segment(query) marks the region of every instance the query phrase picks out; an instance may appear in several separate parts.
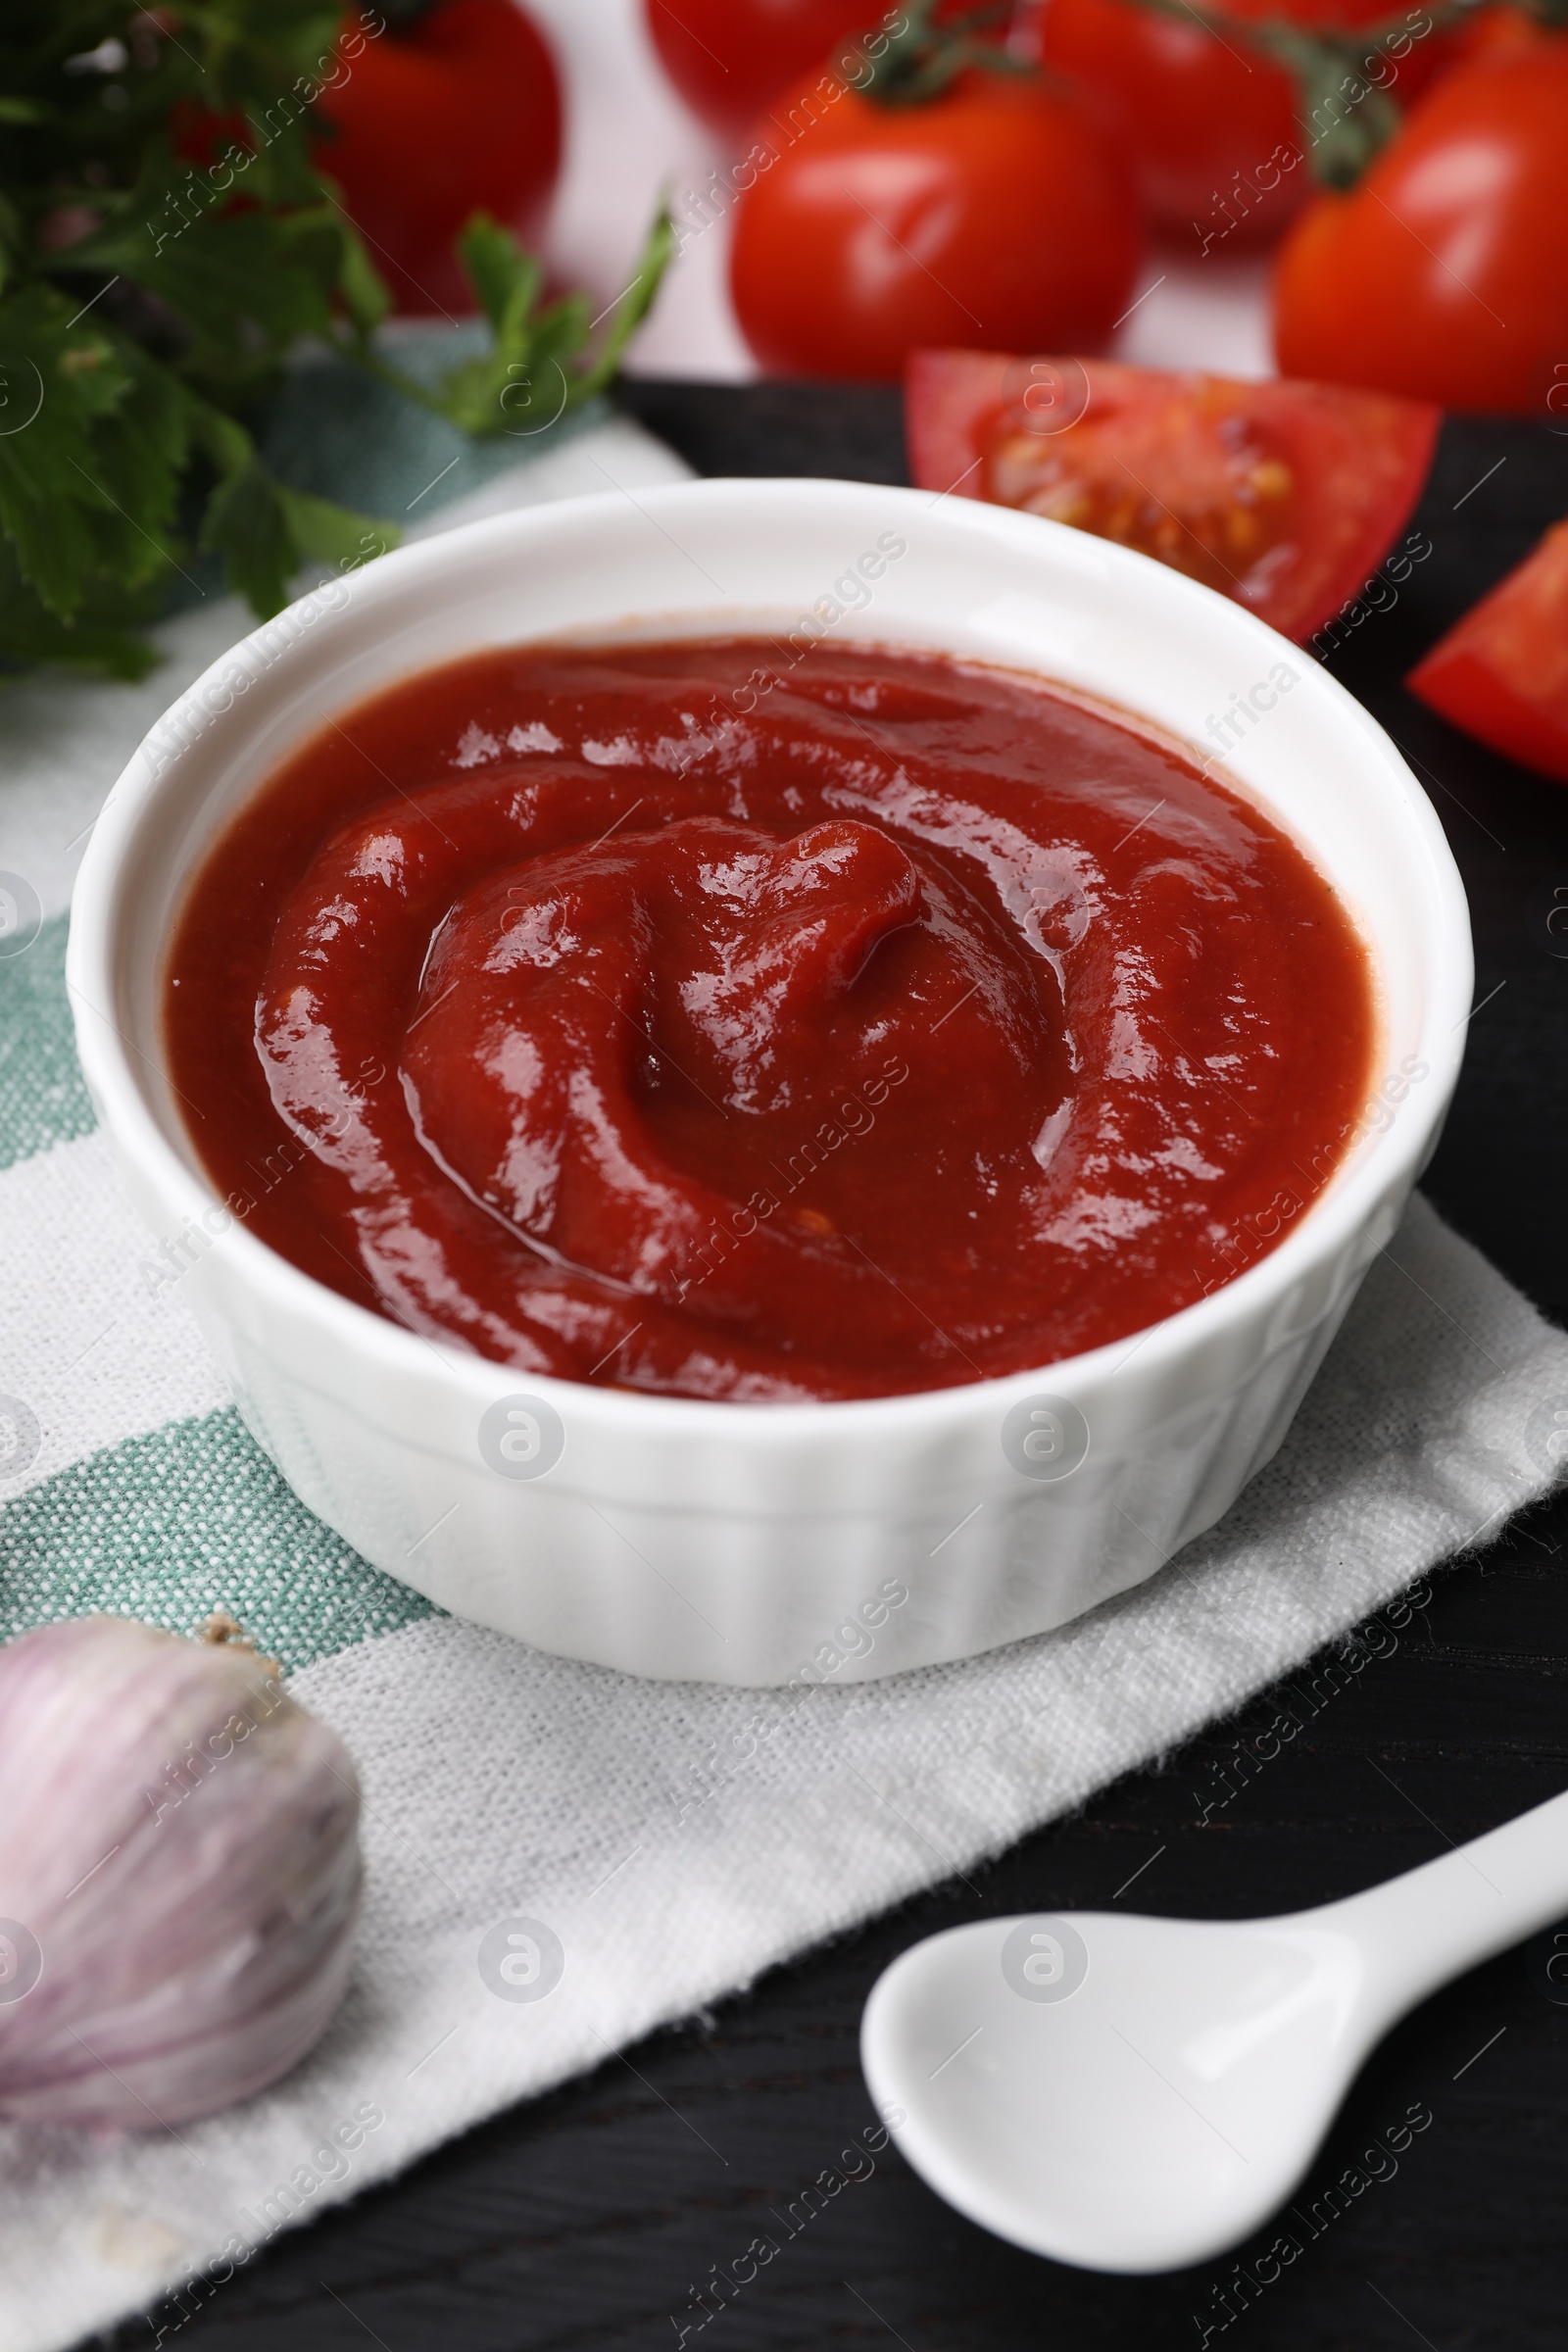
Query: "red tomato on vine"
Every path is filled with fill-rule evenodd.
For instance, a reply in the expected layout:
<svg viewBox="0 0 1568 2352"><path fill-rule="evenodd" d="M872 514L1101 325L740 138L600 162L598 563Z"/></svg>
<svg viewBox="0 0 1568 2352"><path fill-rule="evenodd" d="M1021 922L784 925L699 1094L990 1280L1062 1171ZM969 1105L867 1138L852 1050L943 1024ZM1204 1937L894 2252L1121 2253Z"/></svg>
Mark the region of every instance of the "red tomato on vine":
<svg viewBox="0 0 1568 2352"><path fill-rule="evenodd" d="M1554 38L1457 68L1436 84L1351 193L1322 195L1296 224L1279 253L1274 274L1274 345L1282 371L1426 397L1450 408L1545 416L1558 363L1568 358L1568 40Z"/></svg>
<svg viewBox="0 0 1568 2352"><path fill-rule="evenodd" d="M827 74L797 85L756 128L748 170L752 181L736 209L731 279L737 317L758 360L775 373L895 378L913 348L936 343L1025 348L1100 344L1128 306L1140 259L1140 220L1128 166L1085 109L1038 79L967 62L927 94L891 99ZM938 57L945 34L929 37Z"/></svg>
<svg viewBox="0 0 1568 2352"><path fill-rule="evenodd" d="M322 93L318 109L333 130L314 151L318 169L335 179L400 312L416 315L471 312L475 302L453 253L454 240L470 214L483 210L529 241L537 237L560 164L561 106L555 66L544 40L514 0L436 0L436 4L393 21L365 46L338 84Z"/></svg>
<svg viewBox="0 0 1568 2352"><path fill-rule="evenodd" d="M877 12L863 0L644 0L648 28L668 76L695 112L716 128L732 133L744 130L779 93L826 58L837 43L868 28Z"/></svg>
<svg viewBox="0 0 1568 2352"><path fill-rule="evenodd" d="M1297 74L1265 53L1248 33L1248 23L1269 19L1302 34L1340 38L1381 32L1377 53L1359 69L1363 82L1402 105L1416 96L1443 64L1452 37L1437 32L1425 8L1411 5L1402 25L1386 0L1222 0L1216 25L1137 0L1050 0L1044 16L1043 55L1094 98L1137 161L1141 189L1152 220L1203 252L1237 250L1276 235L1312 193L1312 155L1331 125L1357 105L1331 71L1323 87L1304 90Z"/></svg>

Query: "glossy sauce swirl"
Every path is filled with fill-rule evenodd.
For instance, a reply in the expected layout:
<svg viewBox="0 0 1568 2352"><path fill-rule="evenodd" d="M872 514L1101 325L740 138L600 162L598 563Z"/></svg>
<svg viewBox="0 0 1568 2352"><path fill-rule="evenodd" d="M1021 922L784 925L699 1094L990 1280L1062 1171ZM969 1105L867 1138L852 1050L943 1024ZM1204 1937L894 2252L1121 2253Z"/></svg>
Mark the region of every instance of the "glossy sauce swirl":
<svg viewBox="0 0 1568 2352"><path fill-rule="evenodd" d="M792 667L767 644L497 652L410 680L329 727L271 778L209 858L177 925L166 1001L172 1070L214 1181L262 1238L321 1280L431 1337L454 1338L519 1369L717 1398L846 1397L937 1387L1037 1365L1134 1331L1197 1298L1274 1240L1331 1174L1364 1090L1374 1023L1365 954L1331 890L1275 825L1164 747L1035 682L928 656L819 647Z"/></svg>

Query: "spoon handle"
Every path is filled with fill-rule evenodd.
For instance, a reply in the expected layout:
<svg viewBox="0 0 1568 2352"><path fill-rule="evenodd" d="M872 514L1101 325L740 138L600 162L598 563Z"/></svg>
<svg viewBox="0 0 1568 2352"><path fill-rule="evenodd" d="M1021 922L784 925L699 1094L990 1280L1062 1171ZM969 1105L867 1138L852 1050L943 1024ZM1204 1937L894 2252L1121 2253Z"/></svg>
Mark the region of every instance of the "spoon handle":
<svg viewBox="0 0 1568 2352"><path fill-rule="evenodd" d="M1447 1981L1568 1913L1568 1793L1561 1794L1440 1858L1313 1915L1352 1936L1367 1964L1367 1990L1385 2007L1389 2023Z"/></svg>

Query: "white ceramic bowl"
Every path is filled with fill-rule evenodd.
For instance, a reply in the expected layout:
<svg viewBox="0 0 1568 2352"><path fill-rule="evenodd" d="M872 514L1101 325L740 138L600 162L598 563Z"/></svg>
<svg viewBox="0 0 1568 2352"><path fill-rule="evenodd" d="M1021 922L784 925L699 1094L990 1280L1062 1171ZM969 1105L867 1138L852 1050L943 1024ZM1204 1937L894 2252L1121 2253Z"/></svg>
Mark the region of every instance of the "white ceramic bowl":
<svg viewBox="0 0 1568 2352"><path fill-rule="evenodd" d="M1459 1064L1473 975L1464 894L1432 808L1385 734L1313 662L1235 606L1136 554L1033 517L953 498L844 482L713 481L566 502L483 521L397 553L305 600L223 658L172 708L118 782L94 833L75 893L68 971L86 1080L142 1212L160 1236L190 1236L189 1295L251 1430L309 1506L373 1563L453 1610L554 1651L651 1676L752 1685L877 1677L1052 1629L1139 1581L1218 1517L1276 1448L1370 1260L1389 1239L1438 1135ZM1362 1136L1327 1188L1273 1250L1143 1337L1002 1380L868 1401L756 1406L643 1396L531 1376L418 1338L317 1284L232 1221L202 1170L165 1074L159 1013L162 955L180 897L219 830L291 747L330 713L416 670L494 645L543 639L786 631L814 607L835 637L942 649L1071 682L1208 750L1210 718L1248 702L1226 771L1281 821L1336 886L1370 946L1381 995L1382 1048ZM868 584L857 561L889 532L905 549Z"/></svg>

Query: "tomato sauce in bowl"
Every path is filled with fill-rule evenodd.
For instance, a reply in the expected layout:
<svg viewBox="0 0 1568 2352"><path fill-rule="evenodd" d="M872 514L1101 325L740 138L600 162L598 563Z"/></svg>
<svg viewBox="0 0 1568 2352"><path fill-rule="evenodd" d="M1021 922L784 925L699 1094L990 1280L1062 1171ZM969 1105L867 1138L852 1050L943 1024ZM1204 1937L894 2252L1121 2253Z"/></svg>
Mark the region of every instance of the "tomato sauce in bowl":
<svg viewBox="0 0 1568 2352"><path fill-rule="evenodd" d="M1377 1026L1367 953L1335 892L1279 825L1163 741L1043 681L929 654L822 645L784 680L766 640L494 650L407 680L333 721L271 775L211 851L180 910L164 978L169 1065L209 1176L256 1236L324 1284L416 1331L530 1372L708 1399L852 1398L931 1390L1041 1366L1141 1330L1192 1302L1274 1246L1333 1174L1363 1102Z"/></svg>

